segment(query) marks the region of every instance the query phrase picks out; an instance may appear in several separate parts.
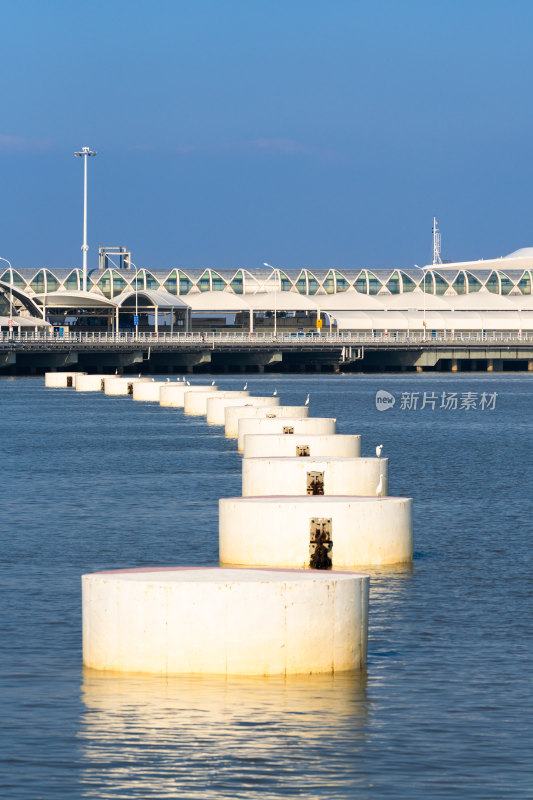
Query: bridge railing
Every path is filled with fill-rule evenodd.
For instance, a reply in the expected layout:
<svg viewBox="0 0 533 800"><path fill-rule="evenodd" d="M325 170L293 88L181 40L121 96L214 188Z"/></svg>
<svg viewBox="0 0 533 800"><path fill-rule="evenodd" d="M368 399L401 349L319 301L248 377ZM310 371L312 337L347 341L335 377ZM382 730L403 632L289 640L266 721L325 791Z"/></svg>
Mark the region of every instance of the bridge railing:
<svg viewBox="0 0 533 800"><path fill-rule="evenodd" d="M240 344L251 346L255 345L300 344L307 346L319 345L378 345L382 346L419 345L430 347L435 344L444 345L492 344L496 345L521 344L533 342L533 332L466 332L456 331L438 335L415 333L357 333L351 332L331 333L282 333L275 336L268 332L249 333L242 331L231 332L227 331L206 333L164 332L160 333L148 332L122 332L118 333L96 332L63 332L51 331L43 332L14 329L10 331L0 332L0 343L21 344L41 343L53 346L82 344L89 345L126 345L139 344L143 346L162 344L181 346L192 345L216 347L217 345Z"/></svg>

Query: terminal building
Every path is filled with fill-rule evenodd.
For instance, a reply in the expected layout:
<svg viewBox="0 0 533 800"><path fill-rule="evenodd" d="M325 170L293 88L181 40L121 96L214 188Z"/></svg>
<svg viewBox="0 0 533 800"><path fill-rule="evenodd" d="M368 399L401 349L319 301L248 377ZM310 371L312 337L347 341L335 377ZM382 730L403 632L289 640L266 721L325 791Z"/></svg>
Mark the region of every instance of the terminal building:
<svg viewBox="0 0 533 800"><path fill-rule="evenodd" d="M87 272L87 291L83 289L82 269L10 268L0 271L0 326L5 332L9 317L18 329L60 326L75 331L132 331L136 320L140 330L177 332L237 329L252 332L314 331L399 336L417 335L424 331L433 336L460 335L512 336L533 335L533 300L531 292L533 268L533 248L524 248L498 259L450 263L435 263L421 268L359 269L278 269L272 268L198 269L172 268L162 270L133 268L128 254L114 266L102 247L99 268Z"/></svg>

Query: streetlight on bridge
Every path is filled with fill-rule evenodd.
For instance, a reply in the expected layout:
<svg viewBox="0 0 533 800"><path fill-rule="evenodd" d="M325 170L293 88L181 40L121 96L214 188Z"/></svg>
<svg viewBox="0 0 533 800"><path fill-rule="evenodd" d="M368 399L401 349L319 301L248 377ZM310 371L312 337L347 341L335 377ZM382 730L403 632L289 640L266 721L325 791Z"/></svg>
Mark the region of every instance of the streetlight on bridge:
<svg viewBox="0 0 533 800"><path fill-rule="evenodd" d="M86 146L84 146L81 151L76 151L74 155L84 159L84 200L83 223L83 243L81 248L83 255L83 283L82 287L85 292L87 291L87 253L89 248L87 242L87 157L96 156L97 153Z"/></svg>

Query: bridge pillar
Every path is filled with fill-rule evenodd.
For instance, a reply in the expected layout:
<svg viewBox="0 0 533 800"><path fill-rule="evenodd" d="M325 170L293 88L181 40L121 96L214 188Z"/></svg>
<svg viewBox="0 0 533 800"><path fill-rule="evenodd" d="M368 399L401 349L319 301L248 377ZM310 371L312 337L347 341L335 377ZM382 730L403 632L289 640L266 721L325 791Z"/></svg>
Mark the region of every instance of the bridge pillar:
<svg viewBox="0 0 533 800"><path fill-rule="evenodd" d="M452 359L451 362L451 370L452 372L456 372L461 371L461 364L459 359Z"/></svg>
<svg viewBox="0 0 533 800"><path fill-rule="evenodd" d="M423 367L419 365L417 365L416 368L416 372L419 373L423 372Z"/></svg>
<svg viewBox="0 0 533 800"><path fill-rule="evenodd" d="M533 359L529 359L531 360L528 360L528 371L533 371Z"/></svg>
<svg viewBox="0 0 533 800"><path fill-rule="evenodd" d="M487 359L487 372L499 371L503 371L503 359Z"/></svg>
<svg viewBox="0 0 533 800"><path fill-rule="evenodd" d="M14 352L8 352L0 354L0 367L5 367L12 366L16 364L16 356Z"/></svg>

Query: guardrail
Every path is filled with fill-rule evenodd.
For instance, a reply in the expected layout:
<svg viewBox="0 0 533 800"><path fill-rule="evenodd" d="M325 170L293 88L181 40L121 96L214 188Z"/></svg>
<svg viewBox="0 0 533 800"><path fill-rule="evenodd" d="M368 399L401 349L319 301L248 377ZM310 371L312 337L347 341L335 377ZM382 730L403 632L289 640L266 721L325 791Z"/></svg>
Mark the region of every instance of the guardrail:
<svg viewBox="0 0 533 800"><path fill-rule="evenodd" d="M355 334L350 332L334 334L298 333L286 333L274 335L269 333L225 332L204 334L198 333L145 333L123 332L118 334L101 332L97 333L68 333L63 335L53 332L13 332L0 333L0 345L13 345L38 344L62 347L70 347L77 344L84 345L118 345L126 346L139 345L143 346L166 345L187 346L196 345L214 349L218 345L242 345L247 347L290 344L308 346L374 345L379 346L415 346L427 347L449 345L516 345L533 343L533 332L522 333L492 332L483 333L460 332L431 336L376 333L378 334Z"/></svg>

